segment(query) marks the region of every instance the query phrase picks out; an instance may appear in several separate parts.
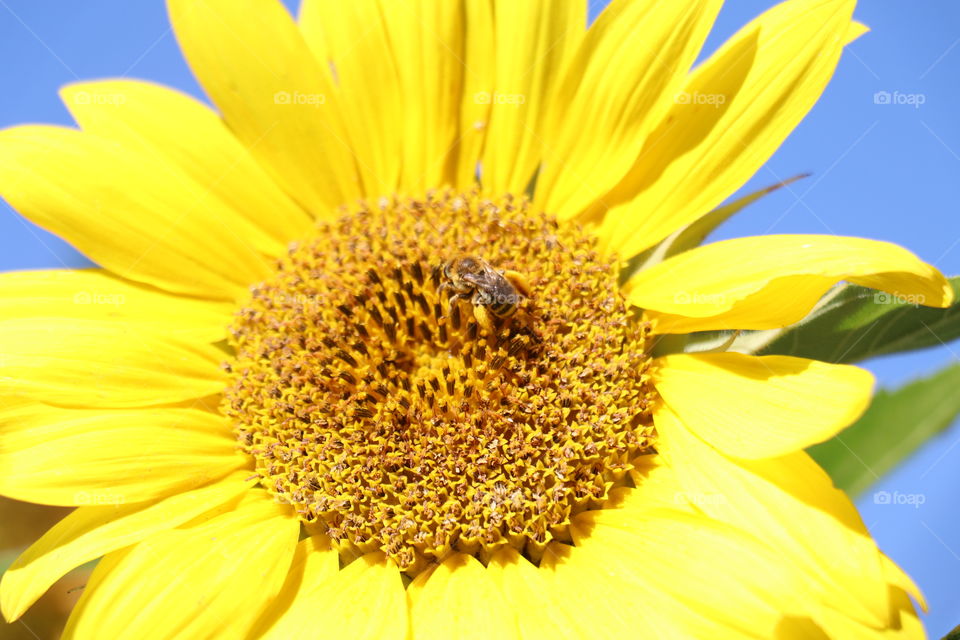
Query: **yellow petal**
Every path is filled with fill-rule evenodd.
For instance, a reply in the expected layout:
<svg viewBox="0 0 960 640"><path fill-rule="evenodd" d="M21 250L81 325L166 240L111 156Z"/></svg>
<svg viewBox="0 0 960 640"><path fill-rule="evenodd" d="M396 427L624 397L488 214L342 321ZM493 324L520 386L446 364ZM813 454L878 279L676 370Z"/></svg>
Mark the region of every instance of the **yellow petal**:
<svg viewBox="0 0 960 640"><path fill-rule="evenodd" d="M663 460L661 456L654 454L639 456L631 462L632 468L630 475L635 487L616 487L610 491L610 497L604 506L605 509L630 509L644 511L655 509L666 509L684 511L688 513L696 513L695 504L703 497L687 495L673 470Z"/></svg>
<svg viewBox="0 0 960 640"><path fill-rule="evenodd" d="M102 269L9 272L0 274L0 317L7 319L32 319L53 317L85 320L114 321L120 326L143 327L149 334L166 334L191 342L216 342L225 339L235 309L231 304L177 296L115 276Z"/></svg>
<svg viewBox="0 0 960 640"><path fill-rule="evenodd" d="M201 486L248 465L248 459L236 451L237 444L226 418L205 411L171 408L105 411L60 409L28 402L11 403L0 406L0 473L0 494L19 500L51 505L120 505L163 497Z"/></svg>
<svg viewBox="0 0 960 640"><path fill-rule="evenodd" d="M671 333L716 329L769 329L783 327L801 320L832 285L842 280L887 292L892 295L878 297L882 301L901 301L935 307L947 307L952 303L953 293L949 283L940 272L905 249L890 243L857 238L811 235L774 235L742 238L717 242L682 253L632 277L625 288L629 303L648 310L658 332Z"/></svg>
<svg viewBox="0 0 960 640"><path fill-rule="evenodd" d="M924 627L907 593L899 589L891 588L891 605L894 612L892 629L883 634L883 638L895 638L905 640L923 640L926 636Z"/></svg>
<svg viewBox="0 0 960 640"><path fill-rule="evenodd" d="M824 608L818 621L820 627L829 632L827 638L854 638L868 640L924 640L928 637L908 596L900 589L890 588L891 620L888 626L881 628L871 627L848 617L845 612L833 607Z"/></svg>
<svg viewBox="0 0 960 640"><path fill-rule="evenodd" d="M696 612L659 592L654 584L645 579L643 571L637 569L637 557L633 552L622 558L612 547L599 545L589 548L577 548L551 541L547 548L539 570L545 574L558 598L565 602L580 603L588 608L589 615L579 615L573 620L578 638L633 638L642 630L642 637L657 638L681 638L690 637L686 630L697 616ZM727 630L716 624L712 633L701 637L725 637L717 633Z"/></svg>
<svg viewBox="0 0 960 640"><path fill-rule="evenodd" d="M329 69L314 59L295 23L281 3L274 0L168 0L170 19L183 52L199 82L222 113L226 124L272 176L297 201L318 217L331 217L335 207L353 202L362 195L360 180Z"/></svg>
<svg viewBox="0 0 960 640"><path fill-rule="evenodd" d="M705 500L696 504L706 515L748 531L775 549L794 566L803 568L812 589L822 603L834 606L856 621L880 628L889 622L887 587L880 560L880 554L849 499L833 487L830 479L804 451L769 460L730 460L695 437L666 405L660 405L654 417L658 433L658 448L689 494L721 495L725 499Z"/></svg>
<svg viewBox="0 0 960 640"><path fill-rule="evenodd" d="M816 623L809 617L785 617L777 629L775 636L776 640L831 640Z"/></svg>
<svg viewBox="0 0 960 640"><path fill-rule="evenodd" d="M79 636L75 633L76 621L81 618L93 594L107 578L110 574L130 552L133 547L128 547L107 554L97 563L87 582L79 599L71 611L64 630L61 636L62 640L74 639L93 640L97 638L95 630L91 630L87 635Z"/></svg>
<svg viewBox="0 0 960 640"><path fill-rule="evenodd" d="M329 539L321 535L317 535L301 540L296 547L293 559L284 584L274 600L263 612L250 633L250 637L261 638L284 616L290 611L295 602L311 593L314 587L322 585L339 572L339 558L337 552L331 548Z"/></svg>
<svg viewBox="0 0 960 640"><path fill-rule="evenodd" d="M270 264L232 224L239 215L183 173L170 170L167 163L104 138L63 128L43 126L23 126L0 132L0 194L25 217L69 241L91 259L119 275L174 292L230 301L244 295L247 287L269 273Z"/></svg>
<svg viewBox="0 0 960 640"><path fill-rule="evenodd" d="M687 78L685 85L678 88L670 110L647 139L627 177L602 199L608 209L600 233L607 248L625 258L640 252L713 209L746 182L773 153L816 102L833 73L849 28L855 0L790 0L771 9L748 24Z"/></svg>
<svg viewBox="0 0 960 640"><path fill-rule="evenodd" d="M465 75L470 71L464 68L466 3L447 0L419 0L415 2L382 2L381 9L397 70L401 94L403 155L401 167L400 190L407 195L420 195L427 189L453 183L456 175L457 145L460 136L460 113Z"/></svg>
<svg viewBox="0 0 960 640"><path fill-rule="evenodd" d="M492 193L524 193L542 158L545 135L545 116L566 68L586 33L587 8L585 0L566 0L562 2L518 2L514 0L494 1L494 39L493 51L495 70L493 84L475 97L477 101L490 103L486 143L482 163L482 182L485 190Z"/></svg>
<svg viewBox="0 0 960 640"><path fill-rule="evenodd" d="M132 407L180 402L219 393L223 388L224 372L218 367L227 355L216 347L151 332L150 327L94 320L62 318L16 318L0 321L0 379L7 393L23 393L36 400L62 406L89 407Z"/></svg>
<svg viewBox="0 0 960 640"><path fill-rule="evenodd" d="M143 540L127 553L94 585L92 580L84 595L86 602L73 613L64 638L107 637L153 638L244 637L263 608L279 591L287 575L297 542L299 523L289 506L275 504L265 491L259 491L259 500L245 500L231 511L191 528L164 531Z"/></svg>
<svg viewBox="0 0 960 640"><path fill-rule="evenodd" d="M852 21L845 35L844 44L849 44L858 39L870 31L870 28L866 25L856 21Z"/></svg>
<svg viewBox="0 0 960 640"><path fill-rule="evenodd" d="M327 0L305 0L300 7L299 24L305 40L316 60L335 69L337 84L335 90L341 104L350 106L344 121L366 193L371 196L390 195L396 191L404 151L402 96L396 66L378 0L352 0L348 2L331 2Z"/></svg>
<svg viewBox="0 0 960 640"><path fill-rule="evenodd" d="M644 454L631 461L633 468L630 473L634 486L630 487L617 487L610 490L609 497L602 509L625 509L643 512L653 510L681 511L691 514L697 514L696 499L685 494L684 487L679 481L673 469L657 454Z"/></svg>
<svg viewBox="0 0 960 640"><path fill-rule="evenodd" d="M548 115L546 156L537 184L537 199L545 209L565 219L575 216L612 189L636 161L646 138L663 116L693 63L721 5L723 0L689 0L685 2L658 2L654 0L614 0L591 26L580 47L571 60Z"/></svg>
<svg viewBox="0 0 960 640"><path fill-rule="evenodd" d="M503 597L508 606L502 611L488 611L489 615L504 615L512 621L510 625L516 628L517 637L526 640L578 640L583 637L577 631L573 618L580 615L579 604L558 597L553 591L547 572L541 571L522 556L513 547L505 546L493 555L487 567L487 574Z"/></svg>
<svg viewBox="0 0 960 640"><path fill-rule="evenodd" d="M315 635L319 620L325 636L333 638L367 638L403 640L408 632L406 601L399 570L393 562L385 558L384 554L377 552L360 557L339 572L303 570L300 584L289 605L263 637L281 639L310 637ZM273 607L281 606L278 601Z"/></svg>
<svg viewBox="0 0 960 640"><path fill-rule="evenodd" d="M808 446L827 439L856 420L870 404L874 376L861 368L844 365L833 365L807 359L783 356L754 356L735 353L710 354L678 354L659 358L655 385L661 397L693 433L726 455L741 458L770 458L802 450Z"/></svg>
<svg viewBox="0 0 960 640"><path fill-rule="evenodd" d="M465 3L466 29L463 58L464 62L463 93L460 103L460 137L456 146L457 164L454 185L458 190L467 191L477 182L478 167L485 142L491 107L490 101L483 99L486 95L492 95L495 84L496 60L493 0L474 0Z"/></svg>
<svg viewBox="0 0 960 640"><path fill-rule="evenodd" d="M607 590L633 591L634 599L646 598L649 591L655 591L660 599L672 601L669 608L689 611L688 615L680 615L676 623L686 629L685 637L720 637L717 633L737 633L753 637L770 638L783 616L802 612L807 593L803 575L781 559L777 551L745 532L703 516L667 510L653 510L642 513L620 510L587 511L576 518L573 528L576 555L582 554L611 576ZM651 602L655 610L660 610L660 603L655 600Z"/></svg>
<svg viewBox="0 0 960 640"><path fill-rule="evenodd" d="M231 225L242 229L242 235L261 251L280 255L290 241L301 237L312 229L313 219L291 200L256 162L214 111L193 98L168 88L144 82L123 79L73 84L61 90L63 100L83 130L117 142L159 160L164 159L167 173L184 173L195 182L197 192L207 189L235 213Z"/></svg>
<svg viewBox="0 0 960 640"><path fill-rule="evenodd" d="M18 557L5 573L0 584L0 604L4 616L9 623L19 618L51 585L72 569L112 551L134 544L158 532L175 527L214 507L237 497L252 485L243 479L251 474L248 470L231 475L216 483L155 501L107 506L80 507L58 523Z"/></svg>
<svg viewBox="0 0 960 640"><path fill-rule="evenodd" d="M513 603L506 602L496 583L481 563L471 556L454 552L431 572L420 574L408 588L412 637L422 640L445 640L451 638L466 640L487 640L493 638L505 640L520 639L519 631L508 612Z"/></svg>
<svg viewBox="0 0 960 640"><path fill-rule="evenodd" d="M885 555L881 555L881 561L883 566L883 570L888 584L901 590L916 600L922 609L926 612L928 608L924 595L914 581L895 562Z"/></svg>

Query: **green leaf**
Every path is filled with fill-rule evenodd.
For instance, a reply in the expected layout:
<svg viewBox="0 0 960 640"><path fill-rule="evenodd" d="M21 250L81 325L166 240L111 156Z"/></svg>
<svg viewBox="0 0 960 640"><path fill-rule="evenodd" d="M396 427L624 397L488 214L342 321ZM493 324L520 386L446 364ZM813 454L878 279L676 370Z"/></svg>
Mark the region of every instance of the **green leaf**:
<svg viewBox="0 0 960 640"><path fill-rule="evenodd" d="M929 377L915 381L893 391L882 390L877 394L868 410L856 423L829 441L811 447L808 451L832 477L836 485L853 496L861 493L929 439L948 427L960 413L960 365L952 365Z"/></svg>
<svg viewBox="0 0 960 640"><path fill-rule="evenodd" d="M768 337L768 341L754 351L761 355L776 354L799 356L834 363L852 363L876 356L940 345L960 336L960 300L948 309L923 307L885 293L853 285L840 285L802 322L786 329L770 332L759 332ZM949 279L955 293L960 298L960 276Z"/></svg>

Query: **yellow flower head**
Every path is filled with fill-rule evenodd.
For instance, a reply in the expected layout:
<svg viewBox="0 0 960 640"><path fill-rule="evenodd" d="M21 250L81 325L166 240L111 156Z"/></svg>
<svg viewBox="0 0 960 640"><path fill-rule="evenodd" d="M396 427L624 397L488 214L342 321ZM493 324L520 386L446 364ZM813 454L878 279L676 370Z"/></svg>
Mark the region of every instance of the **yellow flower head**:
<svg viewBox="0 0 960 640"><path fill-rule="evenodd" d="M66 637L588 638L593 637L781 638L923 636L909 595L923 602L911 580L879 552L849 501L803 450L855 421L869 401L873 378L861 369L784 356L654 351L654 346L697 331L779 328L801 320L832 285L844 280L947 307L953 295L943 275L894 244L828 236L769 236L726 241L672 253L660 242L702 219L749 179L811 107L829 80L845 44L860 34L851 0L789 0L755 19L691 73L721 0L615 0L588 30L585 0L395 0L305 1L297 24L276 0L169 0L171 19L185 55L219 112L169 89L129 80L70 85L62 95L82 130L29 125L0 132L0 193L26 217L71 241L103 269L3 274L0 304L0 494L25 501L79 507L24 553L2 578L0 604L7 621L16 620L60 575L102 556L66 629Z"/></svg>

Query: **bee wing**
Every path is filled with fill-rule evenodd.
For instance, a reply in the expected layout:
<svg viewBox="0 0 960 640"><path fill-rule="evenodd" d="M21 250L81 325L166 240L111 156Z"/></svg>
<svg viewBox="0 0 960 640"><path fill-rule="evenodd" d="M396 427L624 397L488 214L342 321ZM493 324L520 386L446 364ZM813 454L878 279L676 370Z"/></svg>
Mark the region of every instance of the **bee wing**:
<svg viewBox="0 0 960 640"><path fill-rule="evenodd" d="M467 273L462 276L463 280L477 287L489 287L495 284L498 280L498 274L490 269L475 273Z"/></svg>

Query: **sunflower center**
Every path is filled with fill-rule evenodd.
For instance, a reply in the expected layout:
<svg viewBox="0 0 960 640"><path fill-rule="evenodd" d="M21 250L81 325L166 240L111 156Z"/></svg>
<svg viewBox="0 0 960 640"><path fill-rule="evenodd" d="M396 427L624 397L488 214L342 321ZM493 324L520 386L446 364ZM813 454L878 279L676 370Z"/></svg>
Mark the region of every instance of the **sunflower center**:
<svg viewBox="0 0 960 640"><path fill-rule="evenodd" d="M646 327L631 317L618 290L616 264L599 256L590 237L508 195L495 201L443 191L419 200L381 202L322 225L315 238L292 247L272 279L254 288L251 303L239 312L231 336L235 350L225 402L243 448L254 458L263 484L280 500L293 504L307 526L326 533L345 552L385 551L405 572L414 573L453 550L485 556L504 544L514 545L536 563L548 541L566 539L570 518L582 510L600 507L611 487L624 482L632 458L652 447Z"/></svg>

